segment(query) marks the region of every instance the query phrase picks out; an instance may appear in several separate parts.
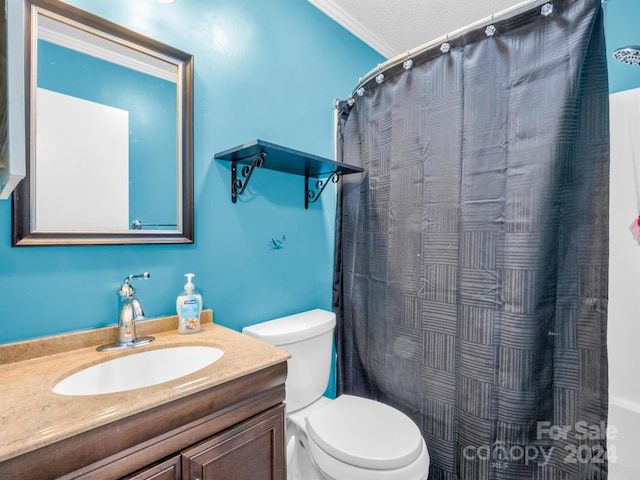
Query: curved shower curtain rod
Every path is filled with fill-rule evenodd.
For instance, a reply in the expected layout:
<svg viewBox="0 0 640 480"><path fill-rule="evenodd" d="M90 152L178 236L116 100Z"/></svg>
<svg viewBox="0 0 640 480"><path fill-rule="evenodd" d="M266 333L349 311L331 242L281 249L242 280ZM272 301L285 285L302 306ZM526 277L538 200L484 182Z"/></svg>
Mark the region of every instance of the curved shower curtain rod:
<svg viewBox="0 0 640 480"><path fill-rule="evenodd" d="M546 3L552 3L553 0L526 0L520 3L499 12L495 13L488 17L447 34L434 40L409 50L405 53L396 56L377 66L360 79L358 84L358 88L384 71L392 67L411 59L411 57L416 55L436 45L441 44L469 31L485 25L489 25L502 18L507 17L531 7L542 5Z"/></svg>

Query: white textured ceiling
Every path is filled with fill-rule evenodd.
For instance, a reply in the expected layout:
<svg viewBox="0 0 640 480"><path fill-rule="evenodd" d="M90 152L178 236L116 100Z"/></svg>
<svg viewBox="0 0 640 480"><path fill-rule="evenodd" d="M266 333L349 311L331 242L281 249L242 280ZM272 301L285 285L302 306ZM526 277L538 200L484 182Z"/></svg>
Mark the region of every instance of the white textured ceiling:
<svg viewBox="0 0 640 480"><path fill-rule="evenodd" d="M390 58L443 36L448 33L469 25L522 2L522 0L308 0L315 6L384 56Z"/></svg>

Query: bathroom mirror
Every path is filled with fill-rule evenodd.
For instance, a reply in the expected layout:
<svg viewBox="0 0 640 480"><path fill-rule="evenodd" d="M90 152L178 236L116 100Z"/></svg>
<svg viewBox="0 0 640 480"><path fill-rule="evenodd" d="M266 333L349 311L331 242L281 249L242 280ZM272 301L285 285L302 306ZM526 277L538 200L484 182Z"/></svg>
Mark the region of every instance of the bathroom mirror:
<svg viewBox="0 0 640 480"><path fill-rule="evenodd" d="M26 177L14 192L13 246L39 245L187 243L193 242L193 56L57 0L25 0L25 47L27 155Z"/></svg>

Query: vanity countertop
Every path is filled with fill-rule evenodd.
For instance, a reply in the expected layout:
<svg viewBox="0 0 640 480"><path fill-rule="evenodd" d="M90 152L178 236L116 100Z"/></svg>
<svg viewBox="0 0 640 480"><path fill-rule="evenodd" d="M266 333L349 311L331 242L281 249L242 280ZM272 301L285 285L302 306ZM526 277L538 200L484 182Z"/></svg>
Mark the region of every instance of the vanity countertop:
<svg viewBox="0 0 640 480"><path fill-rule="evenodd" d="M290 357L288 352L216 324L212 323L212 311L203 311L202 331L196 334L182 335L177 334L177 320L175 316L138 323L138 335L154 335L155 341L128 351L97 352L95 346L113 341L117 337L116 326L0 346L0 449L0 462L58 441L246 375L285 361ZM224 353L221 359L209 366L183 377L154 386L117 393L89 396L64 396L52 393L54 385L67 376L90 365L131 353L180 345L206 345L220 348Z"/></svg>

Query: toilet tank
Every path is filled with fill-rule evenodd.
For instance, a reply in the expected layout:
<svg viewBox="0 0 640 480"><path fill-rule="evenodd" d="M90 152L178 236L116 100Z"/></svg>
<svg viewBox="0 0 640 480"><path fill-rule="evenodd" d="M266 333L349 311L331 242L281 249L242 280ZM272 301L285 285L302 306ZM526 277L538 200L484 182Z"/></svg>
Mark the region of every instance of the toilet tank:
<svg viewBox="0 0 640 480"><path fill-rule="evenodd" d="M332 361L332 352L333 332L336 322L335 313L320 309L315 309L245 327L242 333L287 350L292 355L288 362L288 370L286 382L286 409L288 413L298 410L312 403L323 395L328 385Z"/></svg>

